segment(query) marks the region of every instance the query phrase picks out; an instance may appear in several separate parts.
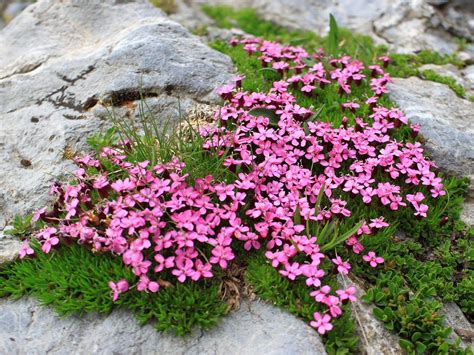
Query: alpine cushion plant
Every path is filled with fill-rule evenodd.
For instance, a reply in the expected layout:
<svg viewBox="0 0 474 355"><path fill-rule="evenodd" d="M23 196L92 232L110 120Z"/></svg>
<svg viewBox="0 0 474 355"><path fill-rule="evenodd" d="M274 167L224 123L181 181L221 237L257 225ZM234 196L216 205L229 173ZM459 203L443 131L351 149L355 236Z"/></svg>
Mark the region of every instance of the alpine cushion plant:
<svg viewBox="0 0 474 355"><path fill-rule="evenodd" d="M368 206L381 205L395 211L412 203L415 216L426 217L428 206L421 203L429 193L433 199L445 194L441 180L432 170L434 164L425 158L420 144L398 142L390 133L409 122L398 109L389 109L377 105L380 96L387 92L386 85L391 79L380 66L376 65L365 68L363 64L346 56L335 59L325 58L321 51L313 55L311 63L309 54L301 48L258 39L231 40L230 44L234 46L240 42L249 55L258 54L263 67L272 66L280 75L282 80L275 81L268 93L245 92L239 89L239 82L231 92L229 85L218 91L228 103L215 114L221 126L201 130L202 135L210 137L203 147L226 149L228 154L223 163L239 175L235 185L238 190L253 196L246 205L246 217L253 221L251 229L236 237L242 240L254 239L256 234L266 245L266 256L282 275L291 280L301 277L306 279L307 287L316 288L311 294L315 301L327 305L327 314L314 313L314 325L322 335L330 329L330 318L340 315L342 298L332 294L329 286L321 284L321 278L331 270L326 254L343 242L357 255L364 250L362 239L389 225L382 216L358 224L352 229L343 221L351 216L348 206L349 200L360 199ZM342 105L342 112L349 107L354 113L363 105L372 113L364 119L353 114L354 127L347 126L350 118L343 116L339 127L333 128L329 123L315 120L314 112L297 104L295 93L315 97L332 85L341 96L350 93L354 84L359 86L369 75L373 96L363 102L352 102ZM338 256L331 260L340 274L347 274L351 266ZM370 251L362 257L373 268L385 260ZM389 62L385 56L380 59L385 66ZM338 226L346 233L337 233ZM402 193L417 190L415 194ZM333 233L325 234L329 228Z"/></svg>
<svg viewBox="0 0 474 355"><path fill-rule="evenodd" d="M426 201L445 195L442 182L433 170L434 164L425 158L421 144L414 141L419 127L412 126L398 109L384 107L381 102L391 78L383 69L389 61L386 56L380 57L380 65L367 66L348 56L329 58L319 49L313 56L300 47L286 46L256 38L243 40L231 39L231 46L242 45L249 56L257 55L263 67L270 69L280 77L273 81L269 92L247 92L242 89L242 75L218 91L227 104L216 111L216 124L198 130L204 141L203 150L223 157L223 168L233 172L234 181L220 182L209 176L194 179L184 172L185 165L178 159L156 164L128 159L135 142L124 140L118 144L106 147L98 154L76 158L75 180L69 185L53 184L50 192L56 199L51 209L42 208L33 217L43 227L33 235L45 254L60 245L74 242L84 245L95 253L109 253L121 258L124 265L133 271L135 279L110 280L108 284L113 301L132 288L149 293L159 292L165 280L175 279L178 283L195 282L214 277L233 262L239 250L250 251L264 248L264 255L281 276L291 281L303 280L315 302L321 306L310 323L321 335L333 329L332 319L341 316L344 304L356 299L353 285L339 290L324 283L325 275L349 274L352 266L336 252L345 247L362 259L370 269L385 261L372 250L365 250L364 241L388 226L391 212L410 207L417 218L426 217L430 210ZM325 91L344 98L357 89L359 85L369 85L373 95L358 100L350 98L340 106L340 117L330 117L327 123L313 108L300 105L309 102L315 104ZM34 250L24 241L19 257L31 256ZM411 141L399 141L401 129L412 134ZM372 213L358 213L362 207Z"/></svg>

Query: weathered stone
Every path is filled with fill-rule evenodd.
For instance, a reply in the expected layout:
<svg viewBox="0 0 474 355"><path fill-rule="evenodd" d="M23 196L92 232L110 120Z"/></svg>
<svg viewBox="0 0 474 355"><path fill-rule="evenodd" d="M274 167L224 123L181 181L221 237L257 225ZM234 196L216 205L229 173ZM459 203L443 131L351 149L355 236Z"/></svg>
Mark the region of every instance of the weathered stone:
<svg viewBox="0 0 474 355"><path fill-rule="evenodd" d="M326 34L329 28L328 20L330 12L334 15L340 26L360 31L362 33L372 33L371 22L382 15L387 5L387 1L363 0L344 0L336 2L328 0L277 0L273 1L263 0L243 0L238 2L230 0L193 0L194 4L226 5L241 8L249 7L254 8L263 18L273 21L278 24L293 29L301 29L310 31L314 31L320 34ZM359 15L363 13L363 17Z"/></svg>
<svg viewBox="0 0 474 355"><path fill-rule="evenodd" d="M474 65L470 65L463 69L462 72L463 75L467 85L468 85L469 89L474 90Z"/></svg>
<svg viewBox="0 0 474 355"><path fill-rule="evenodd" d="M415 77L411 77L406 79L394 78L393 83L389 85L390 97L405 113L412 122L421 124L421 134L426 140L426 148L437 165L451 174L473 177L474 173L474 127L474 103L458 97L448 86L430 81L425 81Z"/></svg>
<svg viewBox="0 0 474 355"><path fill-rule="evenodd" d="M0 299L0 354L131 354L266 354L326 354L325 349L317 333L302 321L272 306L262 302L244 302L239 310L223 318L217 327L206 332L197 330L187 338L178 338L171 335L158 333L151 324L140 327L132 314L123 310L117 310L104 317L90 314L80 318L75 317L59 318L50 308L40 306L35 300L24 298L17 301Z"/></svg>
<svg viewBox="0 0 474 355"><path fill-rule="evenodd" d="M11 21L11 20L22 12L26 7L30 5L30 2L13 2L9 4L8 4L3 12L3 18L7 23Z"/></svg>
<svg viewBox="0 0 474 355"><path fill-rule="evenodd" d="M337 2L328 0L243 0L238 2L231 0L179 0L179 11L173 18L191 28L210 23L209 19L205 17L200 9L201 4L218 5L226 5L239 8L250 7L254 8L260 16L287 28L313 31L321 35L327 34L329 27L328 20L329 14L333 14L341 27L345 27L358 33L371 36L377 44L383 44L388 45L390 50L405 53L413 53L424 49L428 49L443 53L455 53L458 48L458 36L470 40L472 16L462 11L468 5L459 5L460 1L445 1L423 0L417 1L395 0L370 1L364 0L342 0ZM466 61L473 59L471 53L467 50L464 54Z"/></svg>
<svg viewBox="0 0 474 355"><path fill-rule="evenodd" d="M423 3L415 2L409 2L401 0L392 2L385 12L383 16L374 21L374 31L388 43L390 50L405 53L412 53L420 51L422 49L427 49L446 54L455 52L458 47L457 40L452 36L443 30L438 28L439 21L436 17L436 13L432 6Z"/></svg>
<svg viewBox="0 0 474 355"><path fill-rule="evenodd" d="M360 301L360 299L366 292L355 282L339 275L338 280L340 284L347 288L349 285L353 285L357 290L356 296L358 300L352 303L352 316L356 325L357 333L360 339L360 352L369 355L377 355L381 354L388 355L397 355L403 353L403 352L399 344L399 337L385 328L383 323L375 318L373 314L374 305Z"/></svg>
<svg viewBox="0 0 474 355"><path fill-rule="evenodd" d="M0 34L0 156L0 225L15 213L25 213L44 204L47 199L46 191L51 180L72 170L71 162L62 158L66 149L83 150L85 138L109 124L107 112L103 106L104 102L112 102L119 116L136 116L140 93L149 101L152 112L160 122L177 118L178 96L183 110L198 102L216 102L215 88L228 81L233 71L229 57L210 49L180 25L166 18L162 12L145 1L132 2L116 0L86 2L42 0L29 7L11 22ZM95 116L102 111L102 119Z"/></svg>
<svg viewBox="0 0 474 355"><path fill-rule="evenodd" d="M463 38L469 41L474 41L474 3L470 0L451 0L447 5L442 7L438 10L438 14L440 21L440 26L447 31L458 37Z"/></svg>
<svg viewBox="0 0 474 355"><path fill-rule="evenodd" d="M462 73L455 65L451 64L439 65L431 64L427 64L422 66L418 69L421 71L430 70L435 72L440 75L449 77L453 78L456 82L458 84L466 88L467 84L463 77Z"/></svg>
<svg viewBox="0 0 474 355"><path fill-rule="evenodd" d="M454 79L457 84L464 88L465 92L465 97L470 97L474 92L474 70L470 71L469 67L464 69L460 69L452 64L439 65L431 64L425 64L418 69L421 71L430 70L435 72L440 75ZM472 77L468 77L471 73Z"/></svg>
<svg viewBox="0 0 474 355"><path fill-rule="evenodd" d="M459 336L461 339L461 345L463 348L474 349L474 326L468 321L459 307L454 302L450 302L443 305L442 313L445 315L445 320L446 326L450 327L454 330L451 337L453 340Z"/></svg>
<svg viewBox="0 0 474 355"><path fill-rule="evenodd" d="M175 21L180 23L186 27L190 29L195 29L204 26L213 26L213 21L207 16L201 10L202 3L198 1L180 0L176 0L177 7L177 11L170 15L170 18Z"/></svg>
<svg viewBox="0 0 474 355"><path fill-rule="evenodd" d="M11 262L11 261L15 260L18 255L19 250L21 246L21 242L18 239L4 234L8 229L6 228L0 232L0 265Z"/></svg>
<svg viewBox="0 0 474 355"><path fill-rule="evenodd" d="M465 223L470 226L474 226L474 202L472 198L468 198L468 200L464 203L463 208L463 209L460 216L461 220Z"/></svg>

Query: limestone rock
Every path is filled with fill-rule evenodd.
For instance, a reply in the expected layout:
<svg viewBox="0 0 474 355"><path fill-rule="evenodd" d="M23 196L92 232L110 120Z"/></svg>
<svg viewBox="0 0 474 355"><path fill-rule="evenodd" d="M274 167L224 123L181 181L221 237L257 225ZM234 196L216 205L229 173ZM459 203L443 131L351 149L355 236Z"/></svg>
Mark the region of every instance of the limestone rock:
<svg viewBox="0 0 474 355"><path fill-rule="evenodd" d="M5 235L6 228L2 231L0 231L0 265L11 262L17 258L18 254L20 248L22 243L17 239L11 236Z"/></svg>
<svg viewBox="0 0 474 355"><path fill-rule="evenodd" d="M474 90L474 65L469 65L471 66L468 66L462 70L462 73L464 77L465 81L467 85L470 90Z"/></svg>
<svg viewBox="0 0 474 355"><path fill-rule="evenodd" d="M474 92L474 66L469 66L463 69L459 69L459 68L452 64L439 65L431 64L425 64L418 69L421 71L428 70L432 70L440 75L452 78L456 81L457 84L461 86L465 89L466 97L470 97Z"/></svg>
<svg viewBox="0 0 474 355"><path fill-rule="evenodd" d="M7 5L3 11L2 15L4 20L8 23L9 22L15 17L21 13L26 7L30 5L31 2L25 1L23 2L13 2Z"/></svg>
<svg viewBox="0 0 474 355"><path fill-rule="evenodd" d="M460 37L472 42L472 14L469 0L408 0L342 0L338 1L322 0L249 0L234 1L230 0L179 0L180 4L178 14L174 15L177 20L192 28L202 24L209 25L209 21L200 10L200 6L204 4L215 5L226 5L239 8L250 7L255 9L260 16L286 28L313 31L321 35L326 34L329 29L328 19L329 14L333 14L341 27L345 27L358 33L371 36L377 44L386 44L392 52L414 53L424 49L428 49L443 53L453 53L457 51L459 43L457 38ZM465 51L464 55L466 61L473 60L474 54L469 51Z"/></svg>
<svg viewBox="0 0 474 355"><path fill-rule="evenodd" d="M371 33L371 22L382 15L389 1L365 0L343 0L335 2L328 0L245 0L240 1L224 0L193 0L192 3L199 5L205 4L214 5L226 5L241 8L255 8L258 13L266 19L273 21L278 24L293 29L299 29L317 32L319 34L326 34L329 28L328 22L329 14L333 14L341 26L360 31L362 33Z"/></svg>
<svg viewBox="0 0 474 355"><path fill-rule="evenodd" d="M217 101L215 89L229 80L233 71L231 60L227 56L210 49L178 23L169 20L161 11L144 1L135 2L114 0L88 2L41 0L26 9L0 32L0 159L0 226L15 213L25 213L44 204L49 182L72 170L72 164L63 158L64 150L82 151L86 137L110 124L103 102L113 103L119 116L135 117L138 111L137 102L141 93L148 101L153 114L160 122L177 119L178 99L184 111L198 102L207 103Z"/></svg>
<svg viewBox="0 0 474 355"><path fill-rule="evenodd" d="M217 327L204 333L198 330L187 338L178 338L171 335L158 333L151 324L140 327L132 314L123 310L117 310L104 317L91 314L81 318L72 317L60 318L48 307L42 307L32 299L23 298L17 301L0 299L0 353L5 354L47 354L164 354L229 354L264 354L281 355L326 354L325 349L317 333L302 321L270 305L260 302L243 303L239 310L223 318Z"/></svg>
<svg viewBox="0 0 474 355"><path fill-rule="evenodd" d="M459 336L461 339L461 345L463 348L474 349L474 326L468 321L459 307L454 302L451 302L444 304L442 312L445 316L445 320L446 326L453 328L452 338L454 339Z"/></svg>
<svg viewBox="0 0 474 355"><path fill-rule="evenodd" d="M369 355L377 355L381 354L388 355L397 355L403 353L403 352L399 344L399 337L385 328L383 323L375 318L373 314L374 305L360 301L360 297L362 297L366 292L355 282L340 275L338 277L339 283L345 287L352 285L357 289L356 297L359 299L352 303L352 315L357 328L357 333L360 339L360 343L361 353Z"/></svg>
<svg viewBox="0 0 474 355"><path fill-rule="evenodd" d="M474 3L470 0L450 0L447 5L441 7L438 12L440 20L440 26L457 37L464 38L470 42L474 41Z"/></svg>
<svg viewBox="0 0 474 355"><path fill-rule="evenodd" d="M456 83L466 88L468 85L463 76L462 72L456 66L452 64L441 65L429 64L425 64L418 69L421 71L430 70L435 72L440 75L450 77L454 79Z"/></svg>
<svg viewBox="0 0 474 355"><path fill-rule="evenodd" d="M430 81L425 81L415 77L411 77L406 79L394 78L393 83L389 85L389 97L396 103L412 122L421 124L421 134L426 140L426 148L437 165L451 174L473 177L474 173L474 127L474 103L458 97L448 86Z"/></svg>

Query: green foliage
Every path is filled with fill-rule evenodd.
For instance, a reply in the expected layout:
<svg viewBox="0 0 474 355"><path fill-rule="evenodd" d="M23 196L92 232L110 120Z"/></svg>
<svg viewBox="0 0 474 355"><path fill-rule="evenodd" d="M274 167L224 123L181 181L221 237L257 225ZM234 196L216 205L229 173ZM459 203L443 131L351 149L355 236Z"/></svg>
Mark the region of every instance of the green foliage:
<svg viewBox="0 0 474 355"><path fill-rule="evenodd" d="M337 253L344 258L350 258L355 274L371 285L364 299L377 305L373 314L402 338L400 345L410 353L441 352L460 352L458 345L446 340L452 330L443 327L439 299L457 302L468 316L474 315L473 232L458 220L467 184L465 180L451 178L444 181L448 196L440 199L428 199L430 211L427 219L417 220L410 209L402 209L394 213L376 205L368 207L352 198L349 208L354 214L341 226L327 224L327 230L314 230L314 234L327 239L328 249L336 247ZM64 246L50 255L39 253L36 258L0 267L0 297L9 296L15 298L31 295L65 315L92 312L108 313L115 307L132 309L141 323L154 321L158 330L186 334L195 326L207 329L215 324L226 311L226 305L221 301L218 289L219 276L212 281L192 282L163 288L155 295L132 290L122 295L114 306L109 296L108 281L122 277L130 282L136 278L119 258L103 254L93 254L85 248L77 245ZM148 160L153 164L177 157L184 161L191 180L211 174L219 181L230 181L234 174L221 165L225 156L202 150L202 139L183 117L174 126L170 123L160 127L142 102L140 122L113 120L116 127L88 138L89 145L97 151L116 142L120 138L136 142L129 151L130 161ZM258 17L253 9L234 10L228 7L213 7L205 5L204 10L221 28L239 27L248 33L268 39L303 46L310 52L326 44L328 52L351 55L367 64L386 53L387 48L374 45L371 39L338 27L332 16L329 35L326 39L305 31L290 31ZM251 254L245 280L260 297L286 309L307 321L311 320L314 312L320 310L301 281L293 282L281 277L262 255ZM346 231L363 219L374 218L382 214L392 225L363 241L367 248L386 258L384 269L369 269L356 257L339 245L348 235L336 230ZM259 61L238 48L232 48L220 40L210 45L232 58L240 73L246 75L243 85L246 91L267 91L278 72L268 68L262 70ZM420 73L419 66L430 63L463 65L452 56L444 56L428 51L423 51L416 55L392 54L392 63L387 70L393 76L407 77L413 75L436 81L442 80L460 95L460 89L429 72ZM341 354L357 352L358 342L349 306L344 306L343 316L333 320L334 330L323 337L328 354ZM368 86L363 85L344 98L327 88L318 100L318 107L313 107L318 119L331 121L335 125L340 125L333 113L340 111L340 103L367 96ZM24 239L31 231L31 217L15 218L12 234ZM310 107L315 101L298 93L298 104ZM401 241L392 237L398 227L411 238ZM403 129L393 137L399 140L409 140L409 132ZM335 279L324 279L332 287L338 287ZM443 217L448 217L448 224L439 225ZM349 121L353 122L357 115L348 113ZM389 108L390 102L385 97L381 102ZM368 113L360 111L357 116L365 117ZM321 267L328 269L332 267L330 263Z"/></svg>
<svg viewBox="0 0 474 355"><path fill-rule="evenodd" d="M30 215L23 215L25 216L17 215L15 216L12 222L12 227L14 228L5 231L5 234L17 237L20 239L23 239L30 235L33 229L32 228L32 219L33 215L29 214Z"/></svg>
<svg viewBox="0 0 474 355"><path fill-rule="evenodd" d="M202 178L210 174L218 181L227 181L234 175L230 170L223 167L223 161L227 155L218 153L215 149L206 150L202 148L204 140L198 133L196 128L182 116L177 122L168 121L160 126L159 121L151 114L149 109L142 99L140 106L139 122L123 119L118 120L111 110L111 117L116 129L116 136L123 140L134 142L127 155L130 162L137 162L148 160L153 165L159 162L169 162L175 157L187 165L182 172L189 174L189 182L193 181L197 178Z"/></svg>
<svg viewBox="0 0 474 355"><path fill-rule="evenodd" d="M395 272L390 271L379 275L375 286L371 287L362 298L363 301L373 303L377 306L374 310L374 316L385 324L387 329L397 332L401 338L400 345L409 353L423 354L427 351L438 353L465 353L459 346L459 338L455 343L447 340L453 329L444 327L443 318L440 314L441 303L432 298L432 293L430 289L419 289L415 295L405 284L404 279Z"/></svg>
<svg viewBox="0 0 474 355"><path fill-rule="evenodd" d="M330 18L329 22L330 28L327 38L326 50L328 54L332 56L336 56L338 55L339 43L339 34L337 22L332 14L330 14Z"/></svg>
<svg viewBox="0 0 474 355"><path fill-rule="evenodd" d="M108 147L112 146L116 143L117 139L116 133L117 130L114 126L104 131L98 132L94 134L87 138L87 143L91 148L97 152L100 152L104 147Z"/></svg>
<svg viewBox="0 0 474 355"><path fill-rule="evenodd" d="M149 0L153 5L159 8L164 11L168 15L176 13L178 9L178 4L177 6L176 0Z"/></svg>
<svg viewBox="0 0 474 355"><path fill-rule="evenodd" d="M37 253L37 257L0 267L0 297L8 296L17 299L25 295L36 297L41 303L52 306L60 315L82 314L91 312L110 313L116 306L132 310L142 324L152 320L159 331L170 331L179 335L188 334L195 326L207 329L215 325L226 312L227 305L221 301L217 281L209 282L191 282L162 288L157 294L149 294L133 289L122 295L115 304L111 300L108 281L123 278L131 282L136 279L131 270L123 267L121 258L99 253L94 254L85 248L76 244L64 246L51 254ZM35 249L39 250L36 244Z"/></svg>
<svg viewBox="0 0 474 355"><path fill-rule="evenodd" d="M348 253L344 248L337 248L337 252L345 257L350 257L355 273L372 284L365 299L378 305L373 314L385 323L386 327L402 336L401 344L409 353L440 352L460 352L459 345L446 341L452 330L444 328L439 312L440 304L435 298L457 302L468 316L472 317L474 293L472 262L474 256L472 234L459 219L467 184L467 180L455 178L445 178L445 187L448 195L439 199L428 198L429 211L428 218L420 220L414 217L411 209L407 208L392 212L375 205L368 207L351 199L349 208L354 214L348 221L354 225L361 219L375 218L382 213L391 224L390 228L381 231L376 235L363 239L368 250L373 250L387 260L383 270L368 270L358 257ZM247 274L247 280L259 296L272 302L307 320L317 308L307 295L299 293L305 288L281 278L275 270L263 260L250 261ZM310 51L324 44L324 40L311 33L299 31L291 32L258 18L253 10L234 10L224 7L208 7L204 9L220 26L238 26L248 33L271 40L301 45ZM391 54L392 64L386 69L391 75L400 77L417 76L446 83L459 95L465 94L449 80L420 72L418 67L430 63L441 65L450 63L462 68L463 63L457 60L455 55L445 56L429 51L421 51L418 55ZM374 45L370 38L353 34L345 29L338 29L332 17L332 28L326 41L327 49L354 56L367 64L386 52L386 48ZM247 76L243 84L245 91L267 91L276 74L273 70L259 70L260 64L256 58L248 55L239 48L233 48L222 42L218 41L211 44L214 48L230 56L240 72ZM363 85L348 97L342 98L337 93L326 89L318 98L320 108L318 119L331 120L342 102L366 96L369 90ZM325 337L325 343L329 352L354 351L356 344L344 345L344 340L330 341ZM353 325L341 324L335 324L338 339L352 339L354 335ZM398 227L412 239L402 241L391 238ZM295 92L299 105L310 107L311 100ZM409 141L409 132L401 130L394 139ZM383 104L389 108L391 104L385 97ZM358 112L359 117L367 116L367 112ZM439 224L445 217L449 221L444 225ZM340 122L331 121L337 127ZM314 235L320 235L322 231L316 231ZM349 120L355 118L349 114Z"/></svg>
<svg viewBox="0 0 474 355"><path fill-rule="evenodd" d="M465 91L463 87L459 84L458 84L454 78L448 76L444 76L439 74L432 70L424 70L421 74L421 78L432 81L448 85L457 95L461 97L465 97Z"/></svg>

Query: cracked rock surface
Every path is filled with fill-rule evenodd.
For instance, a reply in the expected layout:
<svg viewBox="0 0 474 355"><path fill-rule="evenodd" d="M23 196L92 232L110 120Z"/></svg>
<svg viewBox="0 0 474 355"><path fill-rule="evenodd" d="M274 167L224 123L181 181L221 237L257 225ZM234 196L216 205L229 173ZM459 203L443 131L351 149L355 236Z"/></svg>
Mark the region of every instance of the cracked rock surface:
<svg viewBox="0 0 474 355"><path fill-rule="evenodd" d="M119 309L106 316L90 315L79 318L72 317L60 318L48 307L41 306L33 299L23 298L17 301L0 299L0 353L5 354L160 354L220 354L235 355L240 354L253 355L262 354L281 355L326 354L324 347L317 333L303 322L268 304L256 301L243 303L239 310L223 318L221 324L207 332L197 331L184 339L157 332L152 325L139 326L133 314Z"/></svg>
<svg viewBox="0 0 474 355"><path fill-rule="evenodd" d="M16 213L26 213L46 203L49 182L72 169L71 163L63 158L65 150L79 151L84 148L84 139L108 124L108 116L102 102L113 103L119 115L133 117L138 114L137 102L142 92L156 118L164 122L177 116L179 95L182 110L190 108L197 102L207 103L217 101L215 89L229 80L233 71L231 59L209 48L179 24L168 19L161 11L144 1L115 1L89 2L42 0L28 7L0 32L0 196L0 227Z"/></svg>
<svg viewBox="0 0 474 355"><path fill-rule="evenodd" d="M458 38L463 38L470 42L466 47L464 55L467 61L474 61L474 2L470 0L339 0L243 0L239 1L227 0L177 0L179 7L178 14L172 16L190 28L202 24L209 24L209 20L205 18L199 8L204 3L212 5L228 5L241 8L252 7L263 17L285 27L313 31L322 35L326 34L329 28L328 22L329 14L333 14L341 27L345 27L358 33L372 36L376 43L388 45L391 51L413 53L424 49L428 49L443 53L452 53L458 49Z"/></svg>
<svg viewBox="0 0 474 355"><path fill-rule="evenodd" d="M411 121L421 125L421 134L426 140L426 147L437 165L451 174L473 176L474 172L474 126L474 103L458 97L447 85L424 80L414 77L405 79L393 78L393 83L389 84L389 95L391 100L395 102Z"/></svg>
<svg viewBox="0 0 474 355"><path fill-rule="evenodd" d="M435 163L442 169L450 174L470 177L470 184L468 194L461 217L468 225L474 225L474 110L474 103L458 97L447 85L424 80L414 77L405 79L399 78L393 78L393 83L389 84L390 99L397 104L411 121L421 125L421 134L426 141L425 146Z"/></svg>
<svg viewBox="0 0 474 355"><path fill-rule="evenodd" d="M16 259L18 255L18 252L20 248L22 243L16 238L6 235L5 234L5 230L0 231L0 265L8 263Z"/></svg>

